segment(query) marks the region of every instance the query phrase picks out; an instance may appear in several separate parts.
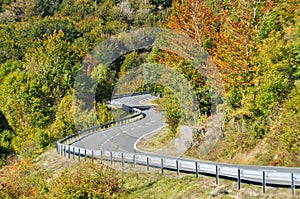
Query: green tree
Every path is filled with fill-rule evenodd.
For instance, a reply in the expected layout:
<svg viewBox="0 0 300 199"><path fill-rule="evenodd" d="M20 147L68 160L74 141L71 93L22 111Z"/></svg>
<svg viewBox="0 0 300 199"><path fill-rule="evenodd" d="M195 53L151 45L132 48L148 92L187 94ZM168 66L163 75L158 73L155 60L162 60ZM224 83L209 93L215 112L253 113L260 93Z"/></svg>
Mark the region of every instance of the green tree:
<svg viewBox="0 0 300 199"><path fill-rule="evenodd" d="M80 21L84 19L85 17L93 15L97 8L97 2L93 0L64 0L66 1L62 1L61 5L60 15L65 16L70 16L77 21Z"/></svg>
<svg viewBox="0 0 300 199"><path fill-rule="evenodd" d="M178 134L177 133L178 127L180 123L181 119L181 108L177 98L176 97L168 88L164 88L164 96L159 101L162 106L163 107L165 112L166 122L168 125L168 127L173 138L174 137Z"/></svg>
<svg viewBox="0 0 300 199"><path fill-rule="evenodd" d="M62 2L62 0L37 0L34 7L34 10L37 15L39 12L41 17L51 16L56 12L57 12L59 7Z"/></svg>
<svg viewBox="0 0 300 199"><path fill-rule="evenodd" d="M77 57L74 53L71 47L70 43L64 40L64 33L61 31L58 32L54 31L53 35L48 36L44 41L42 40L37 41L34 47L28 51L25 57L26 61L25 66L28 71L32 74L34 74L41 87L42 92L40 98L41 98L48 103L48 107L55 108L59 103L69 89L73 87L73 84L78 67L77 61ZM54 115L50 117L54 120Z"/></svg>
<svg viewBox="0 0 300 199"><path fill-rule="evenodd" d="M139 66L143 63L145 62L145 56L138 54L139 53L135 51L130 53L126 55L125 54L125 58L120 68L120 77L126 72L133 69L138 67Z"/></svg>
<svg viewBox="0 0 300 199"><path fill-rule="evenodd" d="M114 87L116 83L116 72L111 70L111 69L102 65L99 65L94 71L92 75L94 78L98 78L97 79L98 84L97 84L95 97L96 101L101 103L110 100L113 92Z"/></svg>
<svg viewBox="0 0 300 199"><path fill-rule="evenodd" d="M249 88L242 101L243 106L247 111L246 115L253 120L254 130L256 136L262 138L264 133L269 131L268 126L272 121L271 117L274 111L281 107L283 102L294 87L295 75L294 75L298 69L292 66L297 65L294 52L295 46L295 42L299 41L299 37L295 40L287 37L287 32L289 27L281 32L274 32L270 33L269 37L263 40L263 43L259 46L258 51L259 55L255 58L257 63L255 81L255 87ZM257 128L258 124L262 124L261 127Z"/></svg>
<svg viewBox="0 0 300 199"><path fill-rule="evenodd" d="M24 70L22 62L18 61L16 61L8 60L8 61L4 63L4 64L0 66L0 79L2 79L2 80L8 75L13 72L17 71L21 71Z"/></svg>
<svg viewBox="0 0 300 199"><path fill-rule="evenodd" d="M48 125L49 121L49 107L46 101L44 101L40 96L42 92L40 85L33 76L24 71L16 71L11 73L5 77L0 85L0 106L1 106L0 110L4 113L7 120L9 124L13 130L15 135L12 141L13 148L17 153L30 155L34 153L37 148L38 142L38 135L40 128L44 128Z"/></svg>
<svg viewBox="0 0 300 199"><path fill-rule="evenodd" d="M96 110L98 121L99 124L103 124L107 122L111 121L115 118L113 118L112 110L108 107L106 103L102 102L103 103L100 102L96 103Z"/></svg>
<svg viewBox="0 0 300 199"><path fill-rule="evenodd" d="M276 130L280 132L280 144L282 148L286 150L288 155L287 154L285 158L287 162L288 160L288 164L295 166L299 165L300 161L300 150L299 152L300 144L300 133L299 135L300 127L299 122L295 122L300 120L300 85L298 81L295 88L293 91L292 91L285 103L283 107L282 117L280 122L275 129Z"/></svg>
<svg viewBox="0 0 300 199"><path fill-rule="evenodd" d="M5 164L5 160L7 156L13 153L12 142L12 140L14 136L14 134L5 117L3 113L0 110L0 122L1 120L0 127L0 163L0 167L1 167Z"/></svg>
<svg viewBox="0 0 300 199"><path fill-rule="evenodd" d="M15 60L21 60L23 57L25 53L25 49L31 44L31 40L25 35L29 32L27 30L28 24L24 23L26 24L19 25L21 24L0 24L0 36L1 34L0 41L0 45L2 49L0 53L0 63L4 63L6 61L10 59Z"/></svg>
<svg viewBox="0 0 300 199"><path fill-rule="evenodd" d="M43 147L47 146L53 142L54 142L61 138L74 133L76 131L74 121L72 109L72 104L73 96L71 92L67 92L67 93L63 98L57 108L55 121L44 131L40 131L40 145Z"/></svg>

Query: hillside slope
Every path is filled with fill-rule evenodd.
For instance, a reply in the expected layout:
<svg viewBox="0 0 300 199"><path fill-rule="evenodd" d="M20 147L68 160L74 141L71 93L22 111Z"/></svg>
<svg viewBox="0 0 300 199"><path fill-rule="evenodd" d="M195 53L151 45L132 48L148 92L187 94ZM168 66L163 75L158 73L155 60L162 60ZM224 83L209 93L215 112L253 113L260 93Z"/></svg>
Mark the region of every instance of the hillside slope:
<svg viewBox="0 0 300 199"><path fill-rule="evenodd" d="M236 182L223 179L220 180L220 184L217 186L213 177L200 176L196 179L193 175L181 173L178 177L175 172L165 171L163 175L159 173L160 169L151 169L147 173L145 167L139 166L135 169L127 163L123 169L119 163L114 163L111 169L104 164L87 162L79 162L76 160L70 160L60 157L54 149L50 149L34 160L26 159L15 163L10 166L4 167L1 171L0 185L1 189L0 194L1 198L90 198L94 197L115 198L259 198L289 198L290 193L290 189L280 188L267 188L267 194L263 195L259 186L243 184L241 190L237 191L236 186Z"/></svg>

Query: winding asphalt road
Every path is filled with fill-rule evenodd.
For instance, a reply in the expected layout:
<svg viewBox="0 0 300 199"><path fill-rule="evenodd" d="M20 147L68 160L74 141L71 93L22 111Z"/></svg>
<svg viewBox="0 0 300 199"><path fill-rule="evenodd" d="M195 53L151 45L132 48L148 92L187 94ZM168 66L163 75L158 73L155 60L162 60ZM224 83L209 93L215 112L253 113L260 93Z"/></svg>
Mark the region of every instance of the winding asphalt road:
<svg viewBox="0 0 300 199"><path fill-rule="evenodd" d="M142 110L146 117L141 120L123 125L117 127L113 127L108 129L102 130L84 138L77 142L73 143L74 146L88 149L108 151L115 151L135 153L140 151L135 149L135 144L139 138L150 132L154 132L161 128L165 126L164 118L161 113L157 112L152 108L148 107L151 109L146 110ZM141 95L117 99L113 99L115 103L125 104L134 107L145 106L142 101L155 99L155 97L148 94L144 94L146 95Z"/></svg>
<svg viewBox="0 0 300 199"><path fill-rule="evenodd" d="M78 141L72 144L74 146L94 150L113 151L135 153L144 154L148 154L152 156L160 157L164 158L165 157L179 158L182 160L192 160L189 159L158 154L149 153L143 152L139 150L135 147L136 142L143 136L150 133L155 132L166 125L165 120L161 112L157 112L152 108L147 110L143 110L145 117L141 120L130 123L116 127L109 128L95 133L85 137ZM300 168L282 167L263 166L243 165L231 164L217 163L218 165L231 168L235 168L248 169L260 171L283 172L291 172L300 173ZM120 98L118 99L114 99L114 102L128 105L137 107L142 106L146 106L142 102L146 100L151 100L156 98L149 94L140 95ZM216 164L215 162L201 161L203 163L212 163Z"/></svg>
<svg viewBox="0 0 300 199"><path fill-rule="evenodd" d="M110 157L111 162L115 157L122 161L136 162L137 164L141 164L170 169L196 173L200 172L217 176L221 175L222 176L234 179L241 179L244 181L248 181L253 183L296 187L300 187L300 168L283 167L261 166L249 165L227 164L222 163L197 160L152 153L147 153L137 149L136 144L140 138L147 134L155 132L166 125L164 119L163 114L155 111L153 107L150 106L151 108L143 110L145 117L140 120L115 127L113 127L106 129L102 129L97 132L93 132L68 145L63 144L63 142L69 139L69 137L63 138L57 142L57 146L58 152L62 155L68 152L70 157L70 152L77 153L78 157L87 155L106 158ZM111 104L123 104L141 109L146 107L141 101L154 99L156 97L146 94L114 99ZM71 138L78 134L75 134L70 137ZM80 149L85 152L82 154Z"/></svg>

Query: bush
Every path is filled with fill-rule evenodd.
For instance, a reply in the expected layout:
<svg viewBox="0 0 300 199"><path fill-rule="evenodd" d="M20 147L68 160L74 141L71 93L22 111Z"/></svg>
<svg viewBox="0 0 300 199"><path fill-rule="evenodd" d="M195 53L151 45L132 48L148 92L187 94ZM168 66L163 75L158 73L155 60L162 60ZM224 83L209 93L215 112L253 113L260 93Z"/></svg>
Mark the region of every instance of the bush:
<svg viewBox="0 0 300 199"><path fill-rule="evenodd" d="M0 198L68 198L118 198L122 195L123 189L123 180L117 177L115 172L109 167L102 165L94 165L90 163L73 165L76 167L69 168L63 171L63 173L53 173L48 170L48 171L37 165L30 159L24 159L26 160L19 161L12 165L5 167L0 179ZM53 175L58 175L58 177L51 176Z"/></svg>

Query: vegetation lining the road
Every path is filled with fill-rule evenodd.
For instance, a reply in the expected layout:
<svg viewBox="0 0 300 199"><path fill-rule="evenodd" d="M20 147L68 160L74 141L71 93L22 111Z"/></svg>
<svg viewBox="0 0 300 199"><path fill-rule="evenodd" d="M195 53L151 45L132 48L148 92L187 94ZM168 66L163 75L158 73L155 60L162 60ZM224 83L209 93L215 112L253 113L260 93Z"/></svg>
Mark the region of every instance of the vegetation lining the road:
<svg viewBox="0 0 300 199"><path fill-rule="evenodd" d="M161 129L154 133L143 137L137 144L137 148L145 152L156 152L163 148L170 145L173 141L173 137L171 136L169 131L168 128L165 127ZM170 153L171 148L167 148L167 151L159 151L163 153L161 154L166 154Z"/></svg>
<svg viewBox="0 0 300 199"><path fill-rule="evenodd" d="M78 163L77 160L68 160L60 157L54 149L50 149L36 159L27 159L13 163L9 166L4 167L0 174L0 198L7 198L75 198L150 198L249 198L257 198L266 197L287 198L290 193L290 189L278 188L267 188L267 195L262 195L260 186L242 184L242 188L239 192L236 188L236 182L223 179L220 180L220 185L216 186L214 177L200 176L196 179L194 175L181 173L178 177L175 172L165 171L163 175L159 173L160 169L151 169L147 173L145 167L140 167L133 169L132 165L126 164L124 168L119 165L114 165L112 169L99 163L83 162Z"/></svg>
<svg viewBox="0 0 300 199"><path fill-rule="evenodd" d="M0 166L6 165L9 156L35 157L47 147L59 139L76 131L72 113L77 107L72 107L73 88L77 73L88 53L100 43L114 35L145 27L157 27L168 28L188 35L190 39L204 48L210 56L209 62L216 66L221 76L218 81L206 82L207 79L214 79L215 71L206 71L206 78L198 68L202 65L196 66L180 55L156 48L136 50L121 56L108 66L97 66L103 70L98 80L96 91L95 102L99 124L113 120L112 110L106 104L110 99L113 90L118 81L128 72L136 69L144 63L163 65L181 74L190 84L199 103L199 115L209 114L212 107L212 98L220 100L209 91L221 89L218 85L224 85L225 91L223 98L227 101L224 138L218 144L218 148L206 158L213 160L237 160L238 154L249 154L260 142L268 153L256 153L252 162L267 165L300 166L299 138L300 126L298 122L300 113L298 96L300 86L296 84L300 79L300 16L298 0L224 1L205 0L207 1L179 0L167 1L157 0L135 1L105 0L101 1L87 0L56 0L52 1L34 0L7 0L0 3L0 80ZM160 100L165 110L166 123L175 138L181 120L190 119L179 105L179 101L170 88L149 83L136 89L150 91L156 93L164 93L165 97ZM181 45L183 41L171 40L171 46ZM92 117L78 118L88 124ZM170 78L170 82L176 86L176 78ZM202 118L193 118L193 122L199 120ZM128 90L132 88L122 88Z"/></svg>
<svg viewBox="0 0 300 199"><path fill-rule="evenodd" d="M95 105L99 124L113 120L112 110L105 103L110 100L115 85L128 72L136 69L145 63L152 63L165 66L180 73L190 84L199 103L199 115L209 114L212 107L211 99L215 97L211 92L211 87L218 90L220 84L225 86L224 98L227 102L224 131L224 135L213 150L203 158L215 161L238 162L254 164L299 167L300 159L300 23L299 0L235 0L225 1L207 0L203 1L187 0L54 0L5 0L0 2L0 166L5 168L1 176L1 190L7 197L32 196L64 193L70 197L73 193L86 194L103 189L105 197L121 196L140 191L150 197L154 195L152 191L163 191L154 185L173 183L171 189L178 195L182 196L176 183L183 181L161 180L149 184L137 183L137 191L125 189L120 181L121 188L114 187L117 179L106 176L102 185L88 181L85 173L68 171L70 178L62 175L56 178L62 181L47 180L50 174L44 168L40 168L25 158L35 158L61 138L76 132L73 115L74 109L79 107L72 107L73 88L77 73L88 53L100 43L115 35L145 27L158 27L167 28L187 35L210 55L208 60L197 60L209 62L204 66L215 65L221 76L217 81L205 82L215 76L215 71L206 70L207 78L192 63L187 60L184 52L180 55L161 49L141 49L122 55L109 66L97 66L103 69L96 88ZM166 94L161 102L165 110L166 121L172 137L176 137L178 127L186 115L182 112L174 93L162 85L148 84L136 89ZM171 46L181 46L183 42L175 38ZM99 176L95 173L87 177L97 181ZM73 184L63 187L65 177ZM94 118L80 118L87 123ZM92 167L86 166L92 173L96 170ZM176 86L176 77L170 80ZM164 189L162 194L172 194ZM202 118L192 118L200 122ZM18 159L26 159L15 164ZM131 179L124 176L125 181ZM54 182L60 186L54 187ZM109 188L106 183L112 183Z"/></svg>

